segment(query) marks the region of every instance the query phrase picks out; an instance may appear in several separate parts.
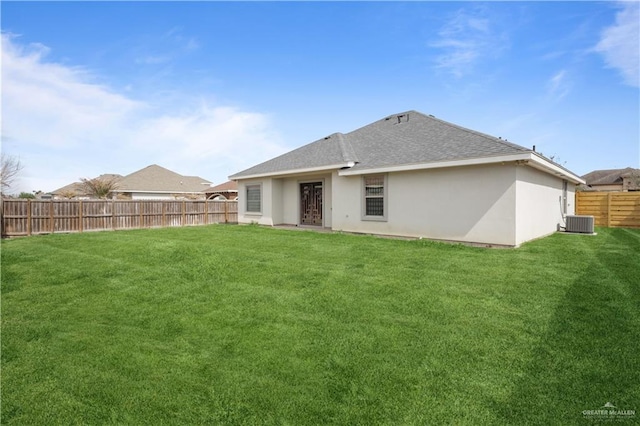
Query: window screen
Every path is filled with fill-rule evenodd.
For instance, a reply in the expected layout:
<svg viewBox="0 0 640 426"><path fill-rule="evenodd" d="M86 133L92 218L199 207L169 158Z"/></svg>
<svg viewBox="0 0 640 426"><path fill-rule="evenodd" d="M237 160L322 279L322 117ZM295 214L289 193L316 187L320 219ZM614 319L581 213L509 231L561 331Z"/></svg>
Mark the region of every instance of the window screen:
<svg viewBox="0 0 640 426"><path fill-rule="evenodd" d="M261 213L261 189L260 185L248 185L246 188L246 211L248 212Z"/></svg>
<svg viewBox="0 0 640 426"><path fill-rule="evenodd" d="M385 194L384 185L385 181L384 176L368 176L364 178L365 216L373 216L384 217L384 205L385 201L384 198Z"/></svg>

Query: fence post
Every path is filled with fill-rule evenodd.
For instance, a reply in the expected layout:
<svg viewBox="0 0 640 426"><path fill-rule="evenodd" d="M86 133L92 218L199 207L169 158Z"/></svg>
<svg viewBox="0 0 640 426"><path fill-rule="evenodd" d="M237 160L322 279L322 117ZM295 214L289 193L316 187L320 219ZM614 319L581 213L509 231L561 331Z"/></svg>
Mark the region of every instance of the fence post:
<svg viewBox="0 0 640 426"><path fill-rule="evenodd" d="M208 201L206 198L204 202L205 206L205 216L204 225L208 225L209 223L208 205Z"/></svg>
<svg viewBox="0 0 640 426"><path fill-rule="evenodd" d="M82 200L79 200L78 203L78 208L79 228L79 232L82 233L83 231L83 204Z"/></svg>
<svg viewBox="0 0 640 426"><path fill-rule="evenodd" d="M31 204L31 200L27 198L27 236L31 236L32 229L32 225L31 223L32 219Z"/></svg>
<svg viewBox="0 0 640 426"><path fill-rule="evenodd" d="M111 220L112 230L114 230L116 229L115 220L115 200L112 199L111 204L112 211Z"/></svg>
<svg viewBox="0 0 640 426"><path fill-rule="evenodd" d="M185 226L186 224L186 204L185 200L183 200L182 205L182 226Z"/></svg>
<svg viewBox="0 0 640 426"><path fill-rule="evenodd" d="M54 203L52 199L50 202L50 231L53 235L55 229L54 225L55 221L54 216Z"/></svg>
<svg viewBox="0 0 640 426"><path fill-rule="evenodd" d="M229 223L228 222L228 200L225 200L224 203L224 212L225 224Z"/></svg>

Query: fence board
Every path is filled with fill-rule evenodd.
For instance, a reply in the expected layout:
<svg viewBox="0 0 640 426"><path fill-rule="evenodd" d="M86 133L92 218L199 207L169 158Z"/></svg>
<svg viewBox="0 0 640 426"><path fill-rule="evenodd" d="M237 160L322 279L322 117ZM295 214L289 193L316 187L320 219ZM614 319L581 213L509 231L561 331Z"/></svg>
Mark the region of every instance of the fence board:
<svg viewBox="0 0 640 426"><path fill-rule="evenodd" d="M1 212L2 236L22 236L36 234L97 231L105 230L151 228L181 226L194 226L218 223L237 223L237 201L204 201L124 200L38 200L4 199L0 206Z"/></svg>
<svg viewBox="0 0 640 426"><path fill-rule="evenodd" d="M594 216L595 226L621 227L640 228L640 192L576 192L576 214L581 215L589 215Z"/></svg>

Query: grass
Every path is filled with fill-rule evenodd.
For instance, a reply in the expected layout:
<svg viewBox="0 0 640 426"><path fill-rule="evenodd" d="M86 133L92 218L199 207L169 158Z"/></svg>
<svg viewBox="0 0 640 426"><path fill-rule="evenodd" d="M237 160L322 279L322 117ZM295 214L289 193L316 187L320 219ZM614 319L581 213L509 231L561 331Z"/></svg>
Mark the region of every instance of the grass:
<svg viewBox="0 0 640 426"><path fill-rule="evenodd" d="M250 226L210 226L203 227L40 236L2 242L2 424L276 424L287 425L512 424L569 425L586 423L582 411L600 409L607 401L624 410L640 411L640 230L598 229L598 236L556 235L510 250L492 250L424 241L402 241L363 236L286 231Z"/></svg>

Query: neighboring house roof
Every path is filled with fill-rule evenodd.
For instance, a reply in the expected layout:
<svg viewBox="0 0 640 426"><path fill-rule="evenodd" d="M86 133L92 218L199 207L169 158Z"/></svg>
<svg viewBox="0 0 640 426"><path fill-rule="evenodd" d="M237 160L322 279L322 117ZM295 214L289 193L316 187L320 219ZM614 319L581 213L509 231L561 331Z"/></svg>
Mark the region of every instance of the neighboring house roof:
<svg viewBox="0 0 640 426"><path fill-rule="evenodd" d="M212 187L208 187L202 191L206 193L229 192L238 192L238 186L236 181L228 181L226 182Z"/></svg>
<svg viewBox="0 0 640 426"><path fill-rule="evenodd" d="M54 195L58 195L68 193L75 193L78 195L86 195L87 191L83 183L81 182L75 182L70 184L50 192L50 193ZM118 174L103 174L94 179L102 179L106 180L117 179L119 180L122 176Z"/></svg>
<svg viewBox="0 0 640 426"><path fill-rule="evenodd" d="M629 167L622 169L596 170L582 176L588 186L597 185L608 185L623 184L623 177L630 177L634 175L640 177L640 169L636 169Z"/></svg>
<svg viewBox="0 0 640 426"><path fill-rule="evenodd" d="M162 167L154 164L123 177L118 183L117 192L152 192L175 193L193 193L202 192L204 185L210 185L211 181L195 176L184 176Z"/></svg>
<svg viewBox="0 0 640 426"><path fill-rule="evenodd" d="M505 140L459 126L416 111L409 111L389 116L346 134L336 133L275 158L230 176L231 179L245 178L284 174L295 172L308 172L329 169L343 169L343 174L359 174L369 170L381 169L392 170L406 170L427 164L442 165L446 163L460 165L459 161L512 156L509 159L536 162L536 166L559 175L564 175L577 183L582 182L580 178L561 166L533 151Z"/></svg>

